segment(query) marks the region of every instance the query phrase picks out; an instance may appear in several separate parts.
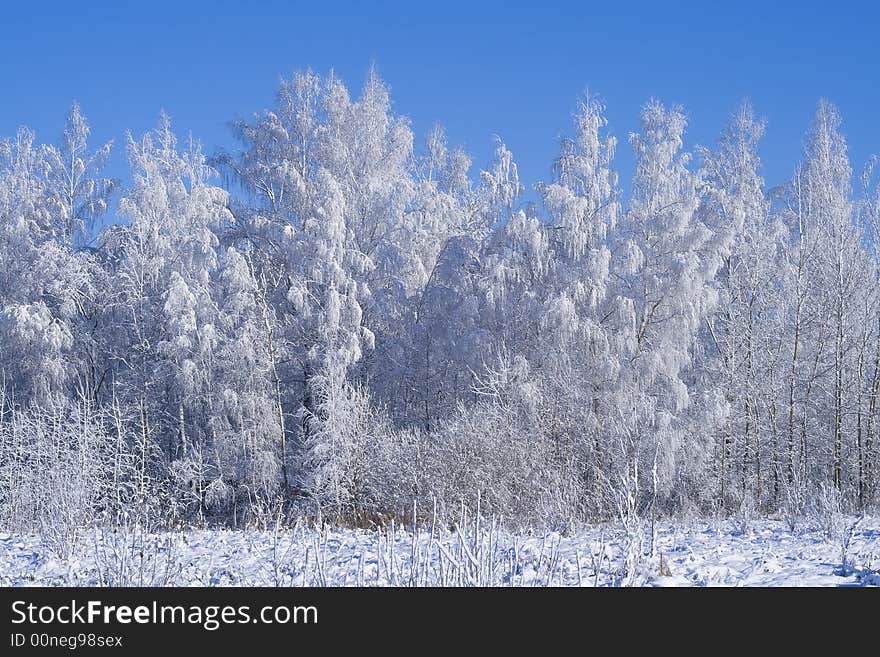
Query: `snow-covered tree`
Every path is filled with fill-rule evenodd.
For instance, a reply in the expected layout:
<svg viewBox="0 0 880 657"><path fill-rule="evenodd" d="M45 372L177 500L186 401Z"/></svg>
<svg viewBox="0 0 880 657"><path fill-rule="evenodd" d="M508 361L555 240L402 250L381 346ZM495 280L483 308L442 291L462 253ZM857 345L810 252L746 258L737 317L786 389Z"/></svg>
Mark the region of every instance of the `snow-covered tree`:
<svg viewBox="0 0 880 657"><path fill-rule="evenodd" d="M88 141L91 130L77 103L73 103L69 112L63 134L58 147L47 147L49 194L54 220L60 228L62 242L71 246L87 241L88 232L94 228L94 222L107 211L109 199L115 185L113 180L100 176L110 152L112 141L106 143L94 152L89 152Z"/></svg>
<svg viewBox="0 0 880 657"><path fill-rule="evenodd" d="M694 410L687 380L697 333L718 300L712 281L720 265L719 239L699 218L701 177L688 168L690 156L681 152L686 119L680 108L665 109L658 101L651 101L642 109L641 132L630 136L636 164L630 203L614 234L612 270L615 281L615 326L613 348L625 364L616 385L615 415L605 429L613 432L619 444L618 466L626 471L625 478L642 487L650 481L653 503L680 478L683 458L705 453L702 435L686 432L687 413Z"/></svg>
<svg viewBox="0 0 880 657"><path fill-rule="evenodd" d="M103 241L112 258L113 285L110 303L112 325L117 331L113 345L115 362L114 383L120 393L137 411L138 430L152 442L161 442L169 459L186 458L176 467L189 488L202 486L206 457L213 443L210 402L214 395L213 356L217 341L217 308L211 294L211 281L218 267L216 230L232 218L227 208L227 192L209 183L213 174L198 146L191 138L183 151L179 150L167 114L162 114L156 129L145 134L138 142L129 136L128 153L134 183L120 201L120 213L128 223L108 228Z"/></svg>
<svg viewBox="0 0 880 657"><path fill-rule="evenodd" d="M0 365L19 402L44 401L51 396L68 392L88 365L75 348L79 326L93 309L98 276L91 253L74 251L69 240L65 239L63 212L57 207L58 183L54 177L57 150L36 145L34 133L22 128L14 139L0 142L0 289L0 333L4 347L0 353Z"/></svg>
<svg viewBox="0 0 880 657"><path fill-rule="evenodd" d="M780 491L780 468L784 469L782 412L778 390L783 384L782 350L786 347L776 312L780 299L776 279L788 232L771 210L770 201L766 198L757 148L764 131L764 122L756 118L750 105L744 104L736 112L723 132L715 151L702 150L704 177L706 181L703 209L708 222L724 242L721 266L716 277L716 285L719 296L717 311L707 318L701 341L701 373L707 396L717 391L724 403L716 449L719 504L726 505L731 497L741 498L747 491L760 499L764 497L763 483L772 481L772 494L775 502Z"/></svg>

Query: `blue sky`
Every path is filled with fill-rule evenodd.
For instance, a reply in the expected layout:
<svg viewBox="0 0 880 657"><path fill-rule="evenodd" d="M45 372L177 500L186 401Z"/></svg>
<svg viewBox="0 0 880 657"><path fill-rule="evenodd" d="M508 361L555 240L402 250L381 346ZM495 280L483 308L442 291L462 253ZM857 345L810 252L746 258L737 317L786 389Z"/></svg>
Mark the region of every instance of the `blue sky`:
<svg viewBox="0 0 880 657"><path fill-rule="evenodd" d="M626 135L637 128L639 107L651 96L684 106L690 118L687 146L712 144L731 111L746 97L769 123L762 149L767 182L774 186L789 176L800 154L803 135L820 95L840 106L854 168L858 171L870 154L880 152L879 3L739 2L657 2L375 2L185 1L94 2L7 2L0 11L3 34L0 45L0 135L11 135L19 125L29 125L43 141L55 141L71 101L77 98L91 123L96 141L114 138L120 147L127 129L138 135L154 125L160 108L168 110L179 135L191 131L211 153L217 146L232 146L227 121L269 108L280 77L307 66L323 74L332 66L352 90L359 88L372 61L391 88L395 110L410 117L419 140L435 121L445 125L451 142L464 145L474 158L475 172L490 160L495 133L502 136L518 160L522 179L528 186L545 177L580 93L588 87L606 100L611 129L620 139L617 163L626 184L632 167ZM121 147L110 164L113 176L124 173Z"/></svg>

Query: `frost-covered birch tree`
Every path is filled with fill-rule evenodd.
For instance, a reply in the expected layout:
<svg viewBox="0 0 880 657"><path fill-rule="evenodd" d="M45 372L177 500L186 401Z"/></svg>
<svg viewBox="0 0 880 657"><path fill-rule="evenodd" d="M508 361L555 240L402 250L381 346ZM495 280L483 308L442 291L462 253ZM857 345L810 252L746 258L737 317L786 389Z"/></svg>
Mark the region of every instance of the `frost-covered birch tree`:
<svg viewBox="0 0 880 657"><path fill-rule="evenodd" d="M719 246L723 246L722 238L711 231L699 218L702 178L688 168L690 156L682 151L686 119L681 108L666 109L657 101L651 101L642 109L641 132L630 136L636 163L631 200L613 239L616 319L614 349L624 363L616 387L616 417L607 424L619 442L615 461L632 485L651 490L651 503L670 491L674 482L695 466L702 468L707 448L702 433L691 434L687 430L687 414L693 412L694 392L688 386L695 336L717 303L717 293L712 283L721 263Z"/></svg>

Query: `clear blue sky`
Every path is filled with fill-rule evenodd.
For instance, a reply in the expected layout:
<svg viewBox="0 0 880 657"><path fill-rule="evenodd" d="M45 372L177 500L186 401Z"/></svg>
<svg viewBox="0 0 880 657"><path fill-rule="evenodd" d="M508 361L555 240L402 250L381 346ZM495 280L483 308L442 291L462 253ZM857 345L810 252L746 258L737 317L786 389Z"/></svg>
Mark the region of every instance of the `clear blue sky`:
<svg viewBox="0 0 880 657"><path fill-rule="evenodd" d="M854 168L858 171L870 153L880 152L880 13L875 2L624 2L415 2L300 2L236 1L6 2L0 10L0 135L11 135L19 125L29 125L43 141L55 141L71 101L77 98L91 123L96 141L112 138L122 147L125 130L138 134L153 126L160 108L168 110L179 135L191 131L211 153L218 146L232 146L226 122L270 107L280 76L309 67L323 74L332 66L354 92L358 89L372 60L391 88L395 111L410 116L419 140L434 122L444 123L451 141L464 145L474 158L475 172L491 158L493 134L502 135L520 164L521 177L528 186L545 177L580 93L588 86L607 101L611 129L620 139L618 166L626 183L632 167L626 135L637 128L639 107L650 97L684 105L690 118L688 145L713 143L730 112L746 97L769 122L762 150L767 182L774 186L789 176L800 154L803 134L820 95L840 106ZM117 148L111 174L123 173L122 148Z"/></svg>

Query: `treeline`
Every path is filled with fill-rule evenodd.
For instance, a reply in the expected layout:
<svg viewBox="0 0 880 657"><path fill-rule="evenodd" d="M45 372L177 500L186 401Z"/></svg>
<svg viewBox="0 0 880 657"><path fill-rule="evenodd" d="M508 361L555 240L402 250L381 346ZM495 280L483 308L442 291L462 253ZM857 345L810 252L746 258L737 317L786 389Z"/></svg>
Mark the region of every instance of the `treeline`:
<svg viewBox="0 0 880 657"><path fill-rule="evenodd" d="M372 70L356 100L338 78L305 72L281 83L273 109L234 124L238 149L206 156L195 140L179 141L164 113L154 131L126 141L131 183L122 185L101 173L112 144L91 148L87 122L74 104L58 145L41 145L26 128L0 145L0 524L45 532L136 517L182 522L211 518L246 523L280 504L339 523L363 523L477 506L510 522L562 527L624 513L801 512L820 489L854 510L877 504L879 489L880 297L877 240L880 223L880 190L872 161L854 178L836 108L822 100L805 137L803 159L784 188L765 189L758 152L764 125L746 104L735 113L714 147L684 150L685 114L651 100L641 111L641 131L628 137L637 167L624 197L613 165L617 140L607 133L602 102L589 95L580 102L547 181L535 185L540 203L526 204L512 153L499 141L493 162L473 177L470 158L434 128L418 146L407 120L392 111L387 88ZM102 221L113 206L120 223Z"/></svg>

